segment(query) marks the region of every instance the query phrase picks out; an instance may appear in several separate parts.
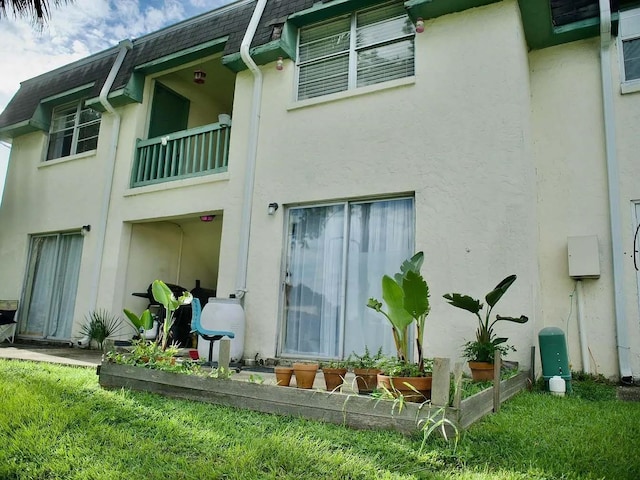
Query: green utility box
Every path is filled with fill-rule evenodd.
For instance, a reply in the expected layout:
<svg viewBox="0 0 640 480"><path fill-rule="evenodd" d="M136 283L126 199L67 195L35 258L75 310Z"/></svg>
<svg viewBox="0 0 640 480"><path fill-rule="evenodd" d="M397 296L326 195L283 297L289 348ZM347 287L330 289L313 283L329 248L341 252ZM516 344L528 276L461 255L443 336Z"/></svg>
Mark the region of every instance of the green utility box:
<svg viewBox="0 0 640 480"><path fill-rule="evenodd" d="M549 379L554 376L559 376L565 380L567 392L571 392L571 373L569 365L565 334L560 328L554 327L545 327L539 333L539 344L542 366L543 376L545 383L545 388L549 391Z"/></svg>

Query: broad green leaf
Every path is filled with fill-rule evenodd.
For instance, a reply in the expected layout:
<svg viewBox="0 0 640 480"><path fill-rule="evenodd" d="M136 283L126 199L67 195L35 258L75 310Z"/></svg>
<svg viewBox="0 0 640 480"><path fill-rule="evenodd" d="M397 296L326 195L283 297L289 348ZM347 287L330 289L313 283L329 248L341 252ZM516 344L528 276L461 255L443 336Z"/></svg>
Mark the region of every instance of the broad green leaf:
<svg viewBox="0 0 640 480"><path fill-rule="evenodd" d="M481 310L483 305L480 302L480 301L469 296L456 293L444 294L443 296L450 304L456 307L470 312L476 314Z"/></svg>
<svg viewBox="0 0 640 480"><path fill-rule="evenodd" d="M394 327L401 335L405 330L413 321L413 317L404 309L404 293L402 288L392 278L387 275L384 275L382 281L383 298L389 308L388 315L391 322Z"/></svg>
<svg viewBox="0 0 640 480"><path fill-rule="evenodd" d="M428 313L430 308L429 301L429 291L427 283L420 274L412 271L408 271L402 285L402 288L404 292L404 309L408 312L415 318L417 318Z"/></svg>
<svg viewBox="0 0 640 480"><path fill-rule="evenodd" d="M490 292L486 295L485 299L487 303L490 307L493 307L516 280L516 275L510 275L504 279Z"/></svg>
<svg viewBox="0 0 640 480"><path fill-rule="evenodd" d="M123 309L124 313L138 331L141 329L150 330L153 326L153 319L149 310L145 310L139 318L135 313L134 313L127 309Z"/></svg>
<svg viewBox="0 0 640 480"><path fill-rule="evenodd" d="M172 292L169 288L163 281L159 280L155 280L152 284L152 291L154 299L165 307L168 311L174 311L177 307L175 298Z"/></svg>

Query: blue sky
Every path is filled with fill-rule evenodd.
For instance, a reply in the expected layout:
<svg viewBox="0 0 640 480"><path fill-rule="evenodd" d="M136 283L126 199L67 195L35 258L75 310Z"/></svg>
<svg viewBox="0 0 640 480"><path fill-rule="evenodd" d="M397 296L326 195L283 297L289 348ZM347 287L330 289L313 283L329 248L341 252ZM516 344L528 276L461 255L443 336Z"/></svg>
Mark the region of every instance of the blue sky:
<svg viewBox="0 0 640 480"><path fill-rule="evenodd" d="M9 18L0 20L0 56L3 60L0 75L0 112L4 109L19 87L20 82L105 49L126 38L134 39L167 26L231 2L226 0L75 0L74 4L52 9L51 18L44 30L38 31L28 21ZM0 144L0 197L3 189L10 149L4 144Z"/></svg>

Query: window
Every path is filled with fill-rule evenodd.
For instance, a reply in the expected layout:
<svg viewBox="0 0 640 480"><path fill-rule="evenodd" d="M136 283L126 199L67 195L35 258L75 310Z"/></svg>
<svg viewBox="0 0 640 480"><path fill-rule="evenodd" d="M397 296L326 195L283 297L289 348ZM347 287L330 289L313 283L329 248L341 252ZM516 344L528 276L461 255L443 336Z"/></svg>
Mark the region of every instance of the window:
<svg viewBox="0 0 640 480"><path fill-rule="evenodd" d="M620 12L619 45L621 53L621 60L620 64L622 73L623 93L640 89L640 9L634 9Z"/></svg>
<svg viewBox="0 0 640 480"><path fill-rule="evenodd" d="M47 156L47 161L96 149L100 125L101 113L85 106L80 102L57 107L53 111Z"/></svg>
<svg viewBox="0 0 640 480"><path fill-rule="evenodd" d="M363 353L365 345L375 352L381 345L388 354L396 352L387 322L383 317L365 306L369 297L381 298L381 279L384 274L395 274L403 260L412 255L414 244L414 226L413 197L378 201L337 203L330 205L292 208L288 210L288 241L284 283L284 325L282 331L282 351L283 355L331 358L344 358L353 352Z"/></svg>
<svg viewBox="0 0 640 480"><path fill-rule="evenodd" d="M414 40L415 30L401 3L394 3L355 12L353 14L303 28L299 31L298 52L298 100L320 96L414 75Z"/></svg>

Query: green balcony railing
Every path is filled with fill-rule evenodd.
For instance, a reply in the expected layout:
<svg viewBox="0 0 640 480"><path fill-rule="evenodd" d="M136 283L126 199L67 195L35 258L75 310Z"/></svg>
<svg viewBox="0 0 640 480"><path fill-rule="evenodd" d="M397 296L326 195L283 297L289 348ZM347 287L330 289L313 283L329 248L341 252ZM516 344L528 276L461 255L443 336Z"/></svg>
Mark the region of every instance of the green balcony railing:
<svg viewBox="0 0 640 480"><path fill-rule="evenodd" d="M131 187L137 187L180 179L223 172L227 170L230 130L230 126L216 123L195 128L176 132L160 137L137 141L131 180Z"/></svg>

